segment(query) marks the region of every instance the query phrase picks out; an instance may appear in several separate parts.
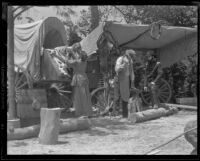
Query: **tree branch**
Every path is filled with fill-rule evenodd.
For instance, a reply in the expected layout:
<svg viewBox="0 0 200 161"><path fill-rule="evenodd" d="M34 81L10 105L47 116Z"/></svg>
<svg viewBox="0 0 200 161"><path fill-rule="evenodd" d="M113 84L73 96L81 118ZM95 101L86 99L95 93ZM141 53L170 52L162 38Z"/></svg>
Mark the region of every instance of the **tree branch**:
<svg viewBox="0 0 200 161"><path fill-rule="evenodd" d="M126 17L126 14L122 12L122 10L116 6L114 4L113 7L120 12L123 16L127 24L128 22L125 17Z"/></svg>
<svg viewBox="0 0 200 161"><path fill-rule="evenodd" d="M28 6L30 7L27 7L23 9L18 13L15 15L14 16L14 21L15 19L16 18L21 14L32 7L33 6Z"/></svg>
<svg viewBox="0 0 200 161"><path fill-rule="evenodd" d="M20 8L22 7L19 6L15 8L13 8L13 13L19 9Z"/></svg>

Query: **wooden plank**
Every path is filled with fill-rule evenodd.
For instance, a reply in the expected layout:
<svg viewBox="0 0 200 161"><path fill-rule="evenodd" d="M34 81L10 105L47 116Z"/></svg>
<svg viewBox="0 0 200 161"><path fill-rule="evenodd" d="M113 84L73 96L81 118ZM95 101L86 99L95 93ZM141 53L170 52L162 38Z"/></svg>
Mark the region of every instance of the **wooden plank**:
<svg viewBox="0 0 200 161"><path fill-rule="evenodd" d="M31 104L33 102L33 98L28 96L20 96L17 101L17 103L22 104ZM47 102L47 97L43 95L37 95L36 97L35 95L35 99L37 99L37 101L41 102L39 103L46 102Z"/></svg>
<svg viewBox="0 0 200 161"><path fill-rule="evenodd" d="M17 103L17 116L22 119L27 118L36 118L40 117L40 110L34 109L34 106L36 109L36 105L39 108L46 108L47 106L47 99L46 90L42 89L24 89L20 90L20 96ZM33 103L33 100L37 100L37 101Z"/></svg>
<svg viewBox="0 0 200 161"><path fill-rule="evenodd" d="M19 93L18 103L32 103L33 99L34 98L35 98L40 102L46 101L47 103L47 99L46 90L42 89L24 89L19 91L20 95Z"/></svg>
<svg viewBox="0 0 200 161"><path fill-rule="evenodd" d="M192 110L197 110L197 106L193 106L185 105L176 104L162 103L165 105L171 107L169 106L179 108L181 109Z"/></svg>
<svg viewBox="0 0 200 161"><path fill-rule="evenodd" d="M40 117L40 110L34 110L32 106L32 104L17 104L17 116L20 118L36 118ZM41 107L47 108L47 103L43 103L42 105L41 103Z"/></svg>

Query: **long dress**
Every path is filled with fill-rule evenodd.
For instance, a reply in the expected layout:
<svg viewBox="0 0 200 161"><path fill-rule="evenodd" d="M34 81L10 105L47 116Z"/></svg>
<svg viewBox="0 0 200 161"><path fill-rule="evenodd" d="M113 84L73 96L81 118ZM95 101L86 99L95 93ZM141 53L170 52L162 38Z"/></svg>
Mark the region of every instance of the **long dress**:
<svg viewBox="0 0 200 161"><path fill-rule="evenodd" d="M91 96L89 90L89 81L87 76L85 72L87 64L87 62L85 62L74 60L67 60L66 62L69 66L73 68L74 73L71 84L73 88L73 105L75 109L75 113L76 117L85 116L90 116L92 115L92 111Z"/></svg>

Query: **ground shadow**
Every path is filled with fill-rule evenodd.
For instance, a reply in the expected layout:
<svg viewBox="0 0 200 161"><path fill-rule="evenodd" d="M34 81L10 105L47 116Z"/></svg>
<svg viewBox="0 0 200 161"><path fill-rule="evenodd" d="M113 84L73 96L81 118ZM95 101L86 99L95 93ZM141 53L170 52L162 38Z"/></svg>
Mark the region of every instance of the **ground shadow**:
<svg viewBox="0 0 200 161"><path fill-rule="evenodd" d="M56 143L60 145L63 144L68 144L70 142L66 141L59 141Z"/></svg>
<svg viewBox="0 0 200 161"><path fill-rule="evenodd" d="M15 145L12 146L14 147L27 146L28 144L24 142L16 142Z"/></svg>

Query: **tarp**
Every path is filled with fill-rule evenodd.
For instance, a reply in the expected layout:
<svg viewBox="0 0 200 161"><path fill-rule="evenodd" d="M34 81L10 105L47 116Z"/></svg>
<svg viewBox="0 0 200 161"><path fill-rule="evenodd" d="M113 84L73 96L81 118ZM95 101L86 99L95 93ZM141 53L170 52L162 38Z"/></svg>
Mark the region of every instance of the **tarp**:
<svg viewBox="0 0 200 161"><path fill-rule="evenodd" d="M197 52L197 28L182 27L170 26L161 26L161 37L157 40L151 38L150 33L151 32L147 32L140 37L134 41L127 44L123 47L131 48L137 50L160 49L161 61L165 61L165 66L168 65L176 60L183 58L183 56L191 55ZM81 42L82 47L88 55L92 54L98 49L97 45L97 41L101 36L104 30L110 32L115 40L119 46L135 38L149 29L149 25L124 24L114 23L115 22L110 23L110 21L108 26L107 23L102 23L85 38ZM186 48L188 50L182 50Z"/></svg>
<svg viewBox="0 0 200 161"><path fill-rule="evenodd" d="M43 53L41 51L42 47L47 48L54 48L58 46L62 46L67 44L65 29L63 24L58 18L54 17L48 17L48 18L32 23L19 25L15 25L14 28L14 41L15 45L14 50L14 63L17 65L21 66L30 72L31 76L36 80L40 75L40 65L41 67L40 57Z"/></svg>
<svg viewBox="0 0 200 161"><path fill-rule="evenodd" d="M50 53L56 50L56 49L51 50L47 49L45 49L43 55L41 62L41 72L42 80L59 81L70 81L70 76L68 72L65 68L65 64L57 58L56 57L52 57ZM60 55L57 51L56 55L60 56Z"/></svg>

